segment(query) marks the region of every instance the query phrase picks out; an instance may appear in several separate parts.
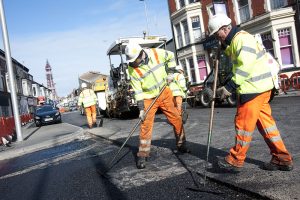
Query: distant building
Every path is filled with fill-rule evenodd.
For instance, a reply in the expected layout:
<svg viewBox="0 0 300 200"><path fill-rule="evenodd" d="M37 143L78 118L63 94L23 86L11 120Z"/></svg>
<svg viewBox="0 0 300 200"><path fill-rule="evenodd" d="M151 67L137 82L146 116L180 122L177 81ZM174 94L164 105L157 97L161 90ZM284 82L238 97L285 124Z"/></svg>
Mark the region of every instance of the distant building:
<svg viewBox="0 0 300 200"><path fill-rule="evenodd" d="M47 86L51 91L53 95L53 99L57 100L57 95L55 87L55 84L53 78L52 69L48 61L49 60L47 60L45 68L46 74Z"/></svg>

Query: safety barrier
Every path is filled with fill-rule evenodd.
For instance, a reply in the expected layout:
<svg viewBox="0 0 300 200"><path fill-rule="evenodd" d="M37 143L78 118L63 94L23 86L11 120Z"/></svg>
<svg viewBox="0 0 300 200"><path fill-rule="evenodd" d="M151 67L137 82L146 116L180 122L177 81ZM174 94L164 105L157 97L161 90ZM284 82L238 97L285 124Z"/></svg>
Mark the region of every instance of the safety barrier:
<svg viewBox="0 0 300 200"><path fill-rule="evenodd" d="M300 90L300 72L296 72L292 74L290 78L285 74L281 74L279 75L280 83L280 87L283 92L285 92L291 88L291 87L296 90Z"/></svg>
<svg viewBox="0 0 300 200"><path fill-rule="evenodd" d="M11 136L14 134L15 130L15 124L14 117L0 117L0 145L1 143L1 139L2 137ZM34 120L32 114L25 114L20 116L22 126Z"/></svg>

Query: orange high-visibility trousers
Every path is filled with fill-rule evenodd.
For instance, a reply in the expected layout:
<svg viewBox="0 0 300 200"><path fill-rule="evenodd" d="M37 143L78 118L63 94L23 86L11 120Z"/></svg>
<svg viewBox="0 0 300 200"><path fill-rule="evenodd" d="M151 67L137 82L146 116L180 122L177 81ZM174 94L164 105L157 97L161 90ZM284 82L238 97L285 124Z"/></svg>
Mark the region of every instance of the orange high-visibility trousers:
<svg viewBox="0 0 300 200"><path fill-rule="evenodd" d="M173 100L175 105L175 107L178 111L181 116L182 114L182 104L183 100L182 96L174 96Z"/></svg>
<svg viewBox="0 0 300 200"><path fill-rule="evenodd" d="M141 125L141 128L139 138L140 138L139 151L137 155L139 157L148 157L150 153L150 149L152 136L153 125L156 111L157 111L159 107L166 116L169 122L170 122L174 129L174 133L176 138L176 146L179 147L185 143L185 136L181 117L178 112L174 105L172 93L168 86L167 88L165 89L149 111L144 121ZM144 102L145 112L150 105L152 103L153 99L145 99Z"/></svg>
<svg viewBox="0 0 300 200"><path fill-rule="evenodd" d="M281 165L288 165L292 164L292 158L289 152L288 152L280 135L280 133L276 126L276 124L271 114L271 108L269 104L269 100L271 95L271 90L263 93L251 100L241 105L238 105L237 112L235 117L236 139L235 146L232 147L228 156L225 158L227 162L237 167L242 167L244 163L249 146L252 139L252 135L254 131L256 126L263 137L269 148L272 156L271 162Z"/></svg>
<svg viewBox="0 0 300 200"><path fill-rule="evenodd" d="M87 120L89 127L93 127L91 126L96 123L96 105L93 105L85 108L85 112L86 114Z"/></svg>

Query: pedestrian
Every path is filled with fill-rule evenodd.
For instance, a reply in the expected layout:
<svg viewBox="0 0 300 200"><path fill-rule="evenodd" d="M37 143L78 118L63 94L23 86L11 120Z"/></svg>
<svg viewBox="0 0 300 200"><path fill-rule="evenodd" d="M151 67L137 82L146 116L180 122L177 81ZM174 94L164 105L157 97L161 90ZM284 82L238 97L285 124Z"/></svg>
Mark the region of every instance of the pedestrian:
<svg viewBox="0 0 300 200"><path fill-rule="evenodd" d="M180 64L176 66L176 70L177 70L174 74L174 78L172 82L171 82L169 86L172 91L174 104L180 115L182 116L182 106L183 98L186 98L186 93L187 89L186 85L186 81L184 76L184 72L182 67Z"/></svg>
<svg viewBox="0 0 300 200"><path fill-rule="evenodd" d="M234 76L231 79L225 86L218 88L216 93L219 98L224 99L231 95L234 91L238 94L237 111L235 118L235 127L236 129L235 144L230 150L229 154L218 162L220 167L231 170L238 170L243 167L246 154L250 144L256 126L263 137L269 148L272 157L270 162L264 163L263 168L267 170L274 170L291 171L293 167L292 157L286 148L278 130L275 122L271 114L271 109L269 102L274 85L268 61L268 57L262 46L255 40L254 36L245 31L241 30L231 25L231 19L224 14L216 14L209 19L208 27L211 35L213 35L221 42L226 54L231 58L233 65L232 71Z"/></svg>
<svg viewBox="0 0 300 200"><path fill-rule="evenodd" d="M97 113L96 111L97 97L94 91L93 90L88 88L86 83L83 82L81 85L82 90L79 96L78 101L78 106L82 106L85 111L85 112L87 119L88 125L90 129L94 126L96 127L97 126L96 121L96 117Z"/></svg>
<svg viewBox="0 0 300 200"><path fill-rule="evenodd" d="M149 49L147 48L143 49L138 43L129 43L125 49L126 58L128 63L128 68L130 79L130 83L134 91L136 100L140 111L139 117L142 121L139 137L139 150L137 154L137 168L142 169L146 167L146 162L150 154L150 149L152 136L152 132L155 114L158 108L164 113L172 126L173 126L176 140L176 145L178 152L185 153L190 152L186 145L186 140L182 120L180 114L174 106L172 92L168 86L165 89L151 108L145 117L145 112L151 103L158 95L165 84L173 80L175 68L176 65L174 55L172 52L156 48Z"/></svg>

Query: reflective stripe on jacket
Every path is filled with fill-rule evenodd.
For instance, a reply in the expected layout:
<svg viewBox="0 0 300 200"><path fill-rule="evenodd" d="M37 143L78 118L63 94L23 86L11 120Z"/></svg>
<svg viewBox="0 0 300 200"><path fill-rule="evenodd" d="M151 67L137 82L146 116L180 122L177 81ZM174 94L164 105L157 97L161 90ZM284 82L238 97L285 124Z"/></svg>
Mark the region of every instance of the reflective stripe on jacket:
<svg viewBox="0 0 300 200"><path fill-rule="evenodd" d="M82 103L84 108L85 108L96 104L97 102L97 97L94 91L90 89L85 89L80 93L78 101L78 106L81 106Z"/></svg>
<svg viewBox="0 0 300 200"><path fill-rule="evenodd" d="M144 49L144 50L148 57L148 63L144 63L137 67L133 67L129 66L128 69L129 72L131 85L135 93L135 98L137 102L144 99L150 99L155 97L159 94L160 90L166 83L167 72L166 71L167 68L175 69L176 64L174 56L172 52L161 49Z"/></svg>
<svg viewBox="0 0 300 200"><path fill-rule="evenodd" d="M181 97L185 98L185 93L187 89L186 86L186 81L184 75L180 73L174 73L174 79L170 84L169 86L172 91L173 96L183 96Z"/></svg>
<svg viewBox="0 0 300 200"><path fill-rule="evenodd" d="M237 85L237 92L242 95L247 94L259 94L272 89L274 86L272 79L272 75L270 69L268 65L268 59L267 55L261 46L257 42L254 37L250 34L244 31L238 31L234 36L229 46L226 48L225 53L230 56L232 61L233 67L232 71L233 73L232 81Z"/></svg>

